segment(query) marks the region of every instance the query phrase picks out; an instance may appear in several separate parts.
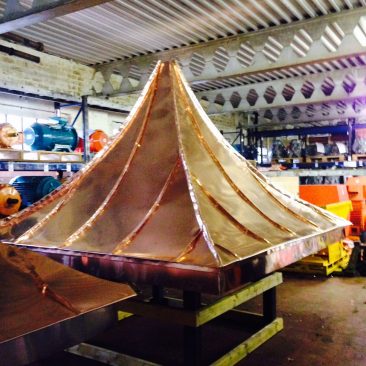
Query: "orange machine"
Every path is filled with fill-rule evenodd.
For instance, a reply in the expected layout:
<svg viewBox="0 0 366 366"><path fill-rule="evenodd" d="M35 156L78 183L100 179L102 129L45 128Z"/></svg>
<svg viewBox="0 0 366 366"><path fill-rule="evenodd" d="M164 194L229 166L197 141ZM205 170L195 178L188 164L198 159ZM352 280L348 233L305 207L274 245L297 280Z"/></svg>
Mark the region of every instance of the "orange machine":
<svg viewBox="0 0 366 366"><path fill-rule="evenodd" d="M90 148L90 152L95 153L96 153L103 149L103 147L107 144L108 140L108 136L107 135L104 131L100 130L94 130L89 136ZM79 139L78 145L75 151L79 152L83 152L83 140L84 139L80 138Z"/></svg>
<svg viewBox="0 0 366 366"><path fill-rule="evenodd" d="M350 198L352 202L353 210L351 213L351 220L353 224L351 230L352 236L359 236L366 228L366 207L365 203L366 195L366 177L350 177L347 181L347 188Z"/></svg>
<svg viewBox="0 0 366 366"><path fill-rule="evenodd" d="M0 126L0 148L10 148L11 146L19 143L19 136L18 131L9 123L1 123Z"/></svg>
<svg viewBox="0 0 366 366"><path fill-rule="evenodd" d="M6 184L2 184L1 186L0 184L0 216L8 216L18 212L21 205L21 198L19 193L15 188L10 185Z"/></svg>

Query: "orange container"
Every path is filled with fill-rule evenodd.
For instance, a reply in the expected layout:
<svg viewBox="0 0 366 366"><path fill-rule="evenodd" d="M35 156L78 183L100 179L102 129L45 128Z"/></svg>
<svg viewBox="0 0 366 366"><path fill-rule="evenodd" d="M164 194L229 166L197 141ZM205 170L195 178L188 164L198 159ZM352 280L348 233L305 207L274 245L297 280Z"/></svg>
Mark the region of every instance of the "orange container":
<svg viewBox="0 0 366 366"><path fill-rule="evenodd" d="M353 185L351 184L360 185L366 185L366 176L358 176L356 177L349 177L347 180L347 185Z"/></svg>
<svg viewBox="0 0 366 366"><path fill-rule="evenodd" d="M342 185L300 185L299 195L301 199L302 199L318 206L325 206L329 204L346 201L348 201L349 197L346 185Z"/></svg>
<svg viewBox="0 0 366 366"><path fill-rule="evenodd" d="M353 210L358 211L360 210L364 210L366 207L366 205L365 200L352 200L352 204Z"/></svg>
<svg viewBox="0 0 366 366"><path fill-rule="evenodd" d="M355 201L364 200L364 195L361 191L358 193L349 192L349 196L351 201Z"/></svg>

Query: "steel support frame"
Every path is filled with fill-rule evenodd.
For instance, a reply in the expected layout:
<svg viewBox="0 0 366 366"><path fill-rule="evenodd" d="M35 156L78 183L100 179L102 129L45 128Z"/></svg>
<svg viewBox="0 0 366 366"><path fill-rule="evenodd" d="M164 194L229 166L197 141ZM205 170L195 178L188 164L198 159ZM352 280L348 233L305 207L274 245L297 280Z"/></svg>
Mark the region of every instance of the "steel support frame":
<svg viewBox="0 0 366 366"><path fill-rule="evenodd" d="M362 54L366 52L366 41L365 32L361 18L366 17L366 7L361 9L349 10L338 13L255 32L226 38L205 43L133 58L126 60L122 60L96 66L97 71L101 72L105 82L100 94L109 95L115 95L134 92L142 89L147 80L153 64L158 60L166 60L177 59L188 81L193 84L198 82L239 77L265 71L284 69L321 61L333 60L349 56ZM122 77L120 84L117 88L113 88L111 81L115 73ZM137 85L133 86L131 82L132 75L137 69L141 75ZM335 42L331 39L335 36L337 38ZM224 58L218 54L224 52ZM219 68L219 61L223 62Z"/></svg>
<svg viewBox="0 0 366 366"><path fill-rule="evenodd" d="M60 0L56 1L44 0L33 0L30 8L24 7L19 0L7 0L5 4L5 10L3 18L0 21L0 34L13 31L34 24L52 19L61 16L111 1L112 0Z"/></svg>
<svg viewBox="0 0 366 366"><path fill-rule="evenodd" d="M274 108L269 108L256 111L258 114L259 123L257 127L270 124L290 124L294 125L298 124L316 122L324 122L331 123L344 122L351 118L355 118L358 122L366 120L366 98L359 98L359 99L344 101L340 104L335 103L331 104L329 109L324 110L324 104L315 104L299 105L294 107ZM253 127L255 126L249 123L249 127Z"/></svg>
<svg viewBox="0 0 366 366"><path fill-rule="evenodd" d="M182 299L174 299L164 296L164 289L160 287L153 288L151 301L143 298L127 302L118 307L128 318L132 313L143 317L167 321L174 325L183 325L183 341L184 365L191 366L198 366L202 364L202 326L220 316L227 321L233 321L247 327L254 327L254 334L217 360L211 365L220 365L235 364L245 357L270 338L283 329L283 320L276 315L276 286L282 283L282 273L274 273L220 298L208 305L203 305L201 292L183 290ZM109 350L99 348L85 343L82 347L74 347L68 351L79 355L97 360L103 358L104 362L108 362L110 358L124 360L129 356L123 354L109 353ZM259 295L263 295L263 314L251 313L234 309L238 306ZM134 364L139 365L151 365L149 361L133 358Z"/></svg>
<svg viewBox="0 0 366 366"><path fill-rule="evenodd" d="M82 112L83 132L83 146L84 150L83 155L84 160L86 163L90 161L91 157L90 151L89 130L89 114L88 99L87 95L82 97L82 101L81 108Z"/></svg>
<svg viewBox="0 0 366 366"><path fill-rule="evenodd" d="M207 91L196 93L198 99L206 99L209 103L207 111L209 114L222 113L229 113L239 111L254 111L262 109L309 104L328 103L334 103L340 101L352 100L365 97L366 79L366 67L354 68L288 79L276 80L258 83L254 85L246 85ZM234 107L232 101L234 97L240 103ZM258 95L256 100L250 99L251 93ZM225 103L221 106L216 100L221 100Z"/></svg>

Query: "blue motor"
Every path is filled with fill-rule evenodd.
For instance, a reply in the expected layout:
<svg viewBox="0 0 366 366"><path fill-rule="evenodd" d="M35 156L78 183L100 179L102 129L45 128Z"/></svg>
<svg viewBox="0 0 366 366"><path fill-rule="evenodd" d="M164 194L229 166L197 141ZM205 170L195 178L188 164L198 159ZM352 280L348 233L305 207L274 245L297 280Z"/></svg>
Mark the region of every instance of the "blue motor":
<svg viewBox="0 0 366 366"><path fill-rule="evenodd" d="M255 145L246 145L236 144L232 146L242 155L247 159L252 160L256 160L258 155L258 153L257 149Z"/></svg>
<svg viewBox="0 0 366 366"><path fill-rule="evenodd" d="M57 124L42 124L37 122L24 130L24 142L31 147L32 150L42 150L51 151L55 150L64 151L73 151L77 147L78 141L78 136L76 130L71 126L67 125L67 120L60 117L54 117L49 120Z"/></svg>
<svg viewBox="0 0 366 366"><path fill-rule="evenodd" d="M9 183L20 193L22 200L22 204L21 208L27 207L31 205L50 193L61 185L60 181L50 176L19 176L12 179Z"/></svg>

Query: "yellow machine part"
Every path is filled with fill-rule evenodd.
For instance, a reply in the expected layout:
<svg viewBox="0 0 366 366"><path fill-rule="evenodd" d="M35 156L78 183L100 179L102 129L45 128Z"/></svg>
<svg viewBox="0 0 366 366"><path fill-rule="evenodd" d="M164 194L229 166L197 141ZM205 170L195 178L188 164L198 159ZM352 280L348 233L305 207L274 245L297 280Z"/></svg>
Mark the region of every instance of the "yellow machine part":
<svg viewBox="0 0 366 366"><path fill-rule="evenodd" d="M18 132L11 124L7 123L1 123L0 126L0 147L3 148L8 148L15 144L19 144L19 136Z"/></svg>
<svg viewBox="0 0 366 366"><path fill-rule="evenodd" d="M21 197L19 193L15 188L10 185L0 185L0 215L4 216L8 216L18 212L21 205Z"/></svg>

